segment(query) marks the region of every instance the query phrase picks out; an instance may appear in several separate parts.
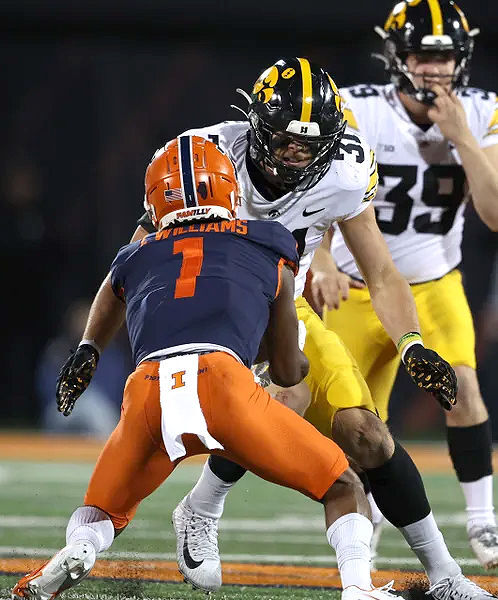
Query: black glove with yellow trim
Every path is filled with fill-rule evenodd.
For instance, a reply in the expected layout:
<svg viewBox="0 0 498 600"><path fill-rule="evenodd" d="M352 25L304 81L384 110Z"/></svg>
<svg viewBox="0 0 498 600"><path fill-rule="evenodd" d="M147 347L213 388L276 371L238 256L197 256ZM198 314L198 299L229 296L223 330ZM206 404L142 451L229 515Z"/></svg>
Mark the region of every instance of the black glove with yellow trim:
<svg viewBox="0 0 498 600"><path fill-rule="evenodd" d="M79 346L75 352L71 351L70 355L62 367L57 380L56 391L56 398L58 409L64 416L68 416L72 411L77 400L86 389L90 383L96 369L99 358L99 352L92 345L83 343Z"/></svg>
<svg viewBox="0 0 498 600"><path fill-rule="evenodd" d="M456 398L458 387L456 375L451 365L442 358L435 351L425 348L421 343L417 343L410 346L406 351L403 357L403 362L408 373L416 385L431 393L438 401L445 410L450 411L456 403Z"/></svg>

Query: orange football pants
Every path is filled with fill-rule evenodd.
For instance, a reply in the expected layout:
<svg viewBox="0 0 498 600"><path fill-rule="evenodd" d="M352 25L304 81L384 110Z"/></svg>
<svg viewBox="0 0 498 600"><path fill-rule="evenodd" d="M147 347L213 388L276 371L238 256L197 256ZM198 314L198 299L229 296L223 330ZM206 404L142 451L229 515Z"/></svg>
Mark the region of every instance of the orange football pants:
<svg viewBox="0 0 498 600"><path fill-rule="evenodd" d="M226 353L215 352L199 356L198 393L200 403L210 434L223 445L224 450L214 452L235 462L268 481L295 489L319 501L349 465L343 452L334 442L321 435L315 428L289 409L274 400L265 390L255 383L251 371ZM172 463L165 450L161 434L161 411L159 397L159 362L148 361L141 363L128 379L125 389L120 421L101 452L89 484L84 503L98 507L109 514L117 530L122 529L131 521L140 502L154 491L170 474L178 463L186 457L208 452L197 436L184 434L182 438L187 452L186 456Z"/></svg>

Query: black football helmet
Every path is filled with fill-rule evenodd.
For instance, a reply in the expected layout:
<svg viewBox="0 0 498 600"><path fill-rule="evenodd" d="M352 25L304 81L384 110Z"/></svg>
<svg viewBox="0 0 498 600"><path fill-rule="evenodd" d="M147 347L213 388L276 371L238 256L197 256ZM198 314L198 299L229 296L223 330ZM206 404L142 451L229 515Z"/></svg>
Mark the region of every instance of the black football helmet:
<svg viewBox="0 0 498 600"><path fill-rule="evenodd" d="M263 72L257 80L248 99L249 103L248 116L251 128L249 149L251 158L258 168L263 171L269 170L280 178L286 186L302 189L309 189L326 173L338 150L346 125L340 96L337 87L329 74L320 67L303 58L288 58L279 60ZM311 161L307 166L300 168L290 166L279 160L275 155L275 149L288 144L292 140L305 145L312 155Z"/></svg>
<svg viewBox="0 0 498 600"><path fill-rule="evenodd" d="M404 0L396 4L389 15L383 29L376 26L375 31L384 39L384 55L373 55L382 59L393 83L403 92L420 102L432 105L436 94L427 88L417 86L405 63L406 58L409 53L421 54L425 52L452 53L456 63L451 84L453 89L467 85L470 73L470 64L474 43L474 37L479 33L478 29L469 30L467 19L461 9L451 0Z"/></svg>

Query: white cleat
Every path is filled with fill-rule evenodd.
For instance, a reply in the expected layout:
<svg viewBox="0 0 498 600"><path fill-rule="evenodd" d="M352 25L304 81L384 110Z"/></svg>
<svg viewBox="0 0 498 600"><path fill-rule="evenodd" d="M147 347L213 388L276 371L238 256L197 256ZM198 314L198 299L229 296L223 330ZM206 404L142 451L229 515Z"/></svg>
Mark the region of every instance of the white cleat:
<svg viewBox="0 0 498 600"><path fill-rule="evenodd" d="M378 555L378 547L383 529L386 522L385 518L383 517L379 522L373 523L373 532L370 545L371 555L371 570L376 572L377 568L376 563L376 559Z"/></svg>
<svg viewBox="0 0 498 600"><path fill-rule="evenodd" d="M218 519L206 517L194 513L189 504L187 495L178 505L173 512L172 521L177 540L177 546L176 551L178 567L187 582L196 588L207 592L219 589L222 583L221 563L219 553L217 536L218 532Z"/></svg>
<svg viewBox="0 0 498 600"><path fill-rule="evenodd" d="M498 567L498 528L495 526L490 525L482 527L474 527L468 532L470 545L479 562L484 569L492 569Z"/></svg>
<svg viewBox="0 0 498 600"><path fill-rule="evenodd" d="M23 577L13 588L11 598L13 600L54 600L61 592L74 586L87 576L94 565L96 558L96 553L92 544L84 542L69 545L60 550L49 562Z"/></svg>
<svg viewBox="0 0 498 600"><path fill-rule="evenodd" d="M395 594L393 589L394 581L392 581L381 587L368 590L364 590L356 586L349 586L342 591L341 600L397 600L395 599L403 600L402 597Z"/></svg>
<svg viewBox="0 0 498 600"><path fill-rule="evenodd" d="M454 577L444 579L430 587L426 594L431 595L436 600L488 600L495 597L461 574Z"/></svg>

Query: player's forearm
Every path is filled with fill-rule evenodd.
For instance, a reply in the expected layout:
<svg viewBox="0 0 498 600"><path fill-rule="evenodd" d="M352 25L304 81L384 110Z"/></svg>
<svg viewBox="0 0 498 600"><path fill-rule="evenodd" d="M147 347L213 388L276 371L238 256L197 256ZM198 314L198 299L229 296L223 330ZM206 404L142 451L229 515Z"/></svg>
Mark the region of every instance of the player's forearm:
<svg viewBox="0 0 498 600"><path fill-rule="evenodd" d="M312 271L315 272L321 271L330 272L330 270L338 270L330 251L330 246L332 238L332 235L329 229L324 236L320 246L315 251L311 266Z"/></svg>
<svg viewBox="0 0 498 600"><path fill-rule="evenodd" d="M416 308L412 293L410 287L407 282L397 271L393 271L376 284L370 284L369 289L371 297L372 305L384 328L395 344L399 341L402 336L409 332L416 332L420 331Z"/></svg>
<svg viewBox="0 0 498 600"><path fill-rule="evenodd" d="M461 159L469 184L475 208L483 222L493 231L498 231L498 173L488 157L472 135L467 138L455 146Z"/></svg>
<svg viewBox="0 0 498 600"><path fill-rule="evenodd" d="M93 340L102 351L112 339L120 328L124 321L126 311L125 304L117 298L112 289L110 281L110 274L105 279L96 295L91 307L83 336L83 339Z"/></svg>

